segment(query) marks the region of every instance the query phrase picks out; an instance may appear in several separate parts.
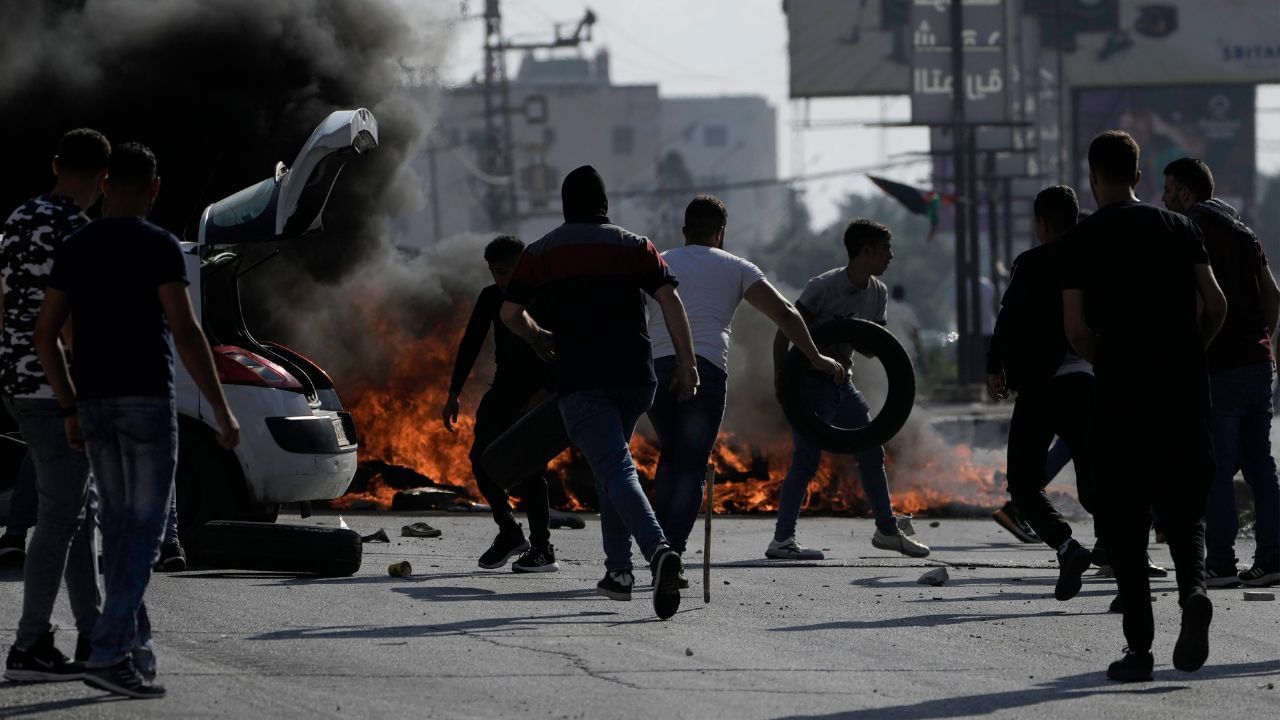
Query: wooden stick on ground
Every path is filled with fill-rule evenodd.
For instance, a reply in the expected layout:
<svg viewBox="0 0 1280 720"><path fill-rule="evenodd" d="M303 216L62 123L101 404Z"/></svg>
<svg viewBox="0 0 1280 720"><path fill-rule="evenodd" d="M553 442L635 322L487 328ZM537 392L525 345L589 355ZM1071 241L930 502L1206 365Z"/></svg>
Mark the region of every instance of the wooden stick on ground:
<svg viewBox="0 0 1280 720"><path fill-rule="evenodd" d="M703 579L703 595L704 603L710 603L710 573L711 551L711 524L714 511L714 492L715 470L714 465L709 463L707 467L706 482L706 494L704 536Z"/></svg>

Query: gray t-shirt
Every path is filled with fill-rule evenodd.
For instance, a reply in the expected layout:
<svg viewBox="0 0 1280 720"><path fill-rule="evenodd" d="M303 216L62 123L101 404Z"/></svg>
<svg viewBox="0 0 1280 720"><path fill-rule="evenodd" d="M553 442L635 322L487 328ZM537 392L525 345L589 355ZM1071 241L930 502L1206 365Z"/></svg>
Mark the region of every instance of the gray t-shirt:
<svg viewBox="0 0 1280 720"><path fill-rule="evenodd" d="M865 319L883 325L887 324L888 291L886 285L876 277L871 277L865 288L856 287L842 266L828 271L811 279L806 286L796 304L812 316L811 328L837 318ZM827 354L843 363L852 363L852 348L847 345L829 347Z"/></svg>

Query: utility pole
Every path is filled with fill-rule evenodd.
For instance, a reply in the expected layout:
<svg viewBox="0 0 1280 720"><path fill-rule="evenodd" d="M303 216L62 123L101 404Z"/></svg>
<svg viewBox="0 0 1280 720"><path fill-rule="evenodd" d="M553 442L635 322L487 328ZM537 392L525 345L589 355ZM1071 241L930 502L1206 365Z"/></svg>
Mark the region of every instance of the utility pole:
<svg viewBox="0 0 1280 720"><path fill-rule="evenodd" d="M486 0L483 20L485 25L483 82L482 89L485 135L480 158L480 167L490 178L487 183L483 201L492 229L515 231L511 225L517 214L511 127L509 109L509 92L506 71L504 42L502 34L500 0Z"/></svg>
<svg viewBox="0 0 1280 720"><path fill-rule="evenodd" d="M965 122L965 97L963 91L963 25L961 0L951 0L951 70L955 89L952 94L953 173L955 177L955 262L957 326L958 336L957 353L958 379L961 384L969 382L975 375L972 365L974 339L977 329L972 326L973 314L969 303L971 278L967 256L969 251L968 234L969 178L968 158L969 148L969 129Z"/></svg>

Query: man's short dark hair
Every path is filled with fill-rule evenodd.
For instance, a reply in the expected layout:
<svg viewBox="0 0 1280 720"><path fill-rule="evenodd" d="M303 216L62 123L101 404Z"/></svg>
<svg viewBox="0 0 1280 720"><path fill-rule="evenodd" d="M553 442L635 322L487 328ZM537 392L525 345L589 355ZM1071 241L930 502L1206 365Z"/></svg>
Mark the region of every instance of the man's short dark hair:
<svg viewBox="0 0 1280 720"><path fill-rule="evenodd" d="M111 154L108 164L108 178L113 186L139 188L150 184L157 176L157 163L154 153L145 145L135 142L129 142L116 147Z"/></svg>
<svg viewBox="0 0 1280 720"><path fill-rule="evenodd" d="M1213 177L1210 169L1204 161L1198 158L1184 157L1169 163L1164 169L1164 174L1170 177L1179 185L1188 189L1192 194L1196 202L1203 202L1212 198L1215 186Z"/></svg>
<svg viewBox="0 0 1280 720"><path fill-rule="evenodd" d="M1063 185L1055 185L1042 189L1036 197L1033 205L1035 218L1044 220L1050 230L1056 233L1062 233L1074 226L1078 222L1079 212L1079 204L1075 191L1071 187Z"/></svg>
<svg viewBox="0 0 1280 720"><path fill-rule="evenodd" d="M687 206L684 217L684 225L689 238L693 240L704 240L710 237L719 230L727 226L727 209L724 203L717 197L710 195L698 195Z"/></svg>
<svg viewBox="0 0 1280 720"><path fill-rule="evenodd" d="M861 251L864 246L879 243L890 242L892 238L890 230L884 225L868 218L857 218L850 222L844 233L843 240L849 259L853 260Z"/></svg>
<svg viewBox="0 0 1280 720"><path fill-rule="evenodd" d="M107 167L111 152L111 146L106 137L98 131L88 128L78 128L65 133L59 141L55 157L60 169L75 173L96 173Z"/></svg>
<svg viewBox="0 0 1280 720"><path fill-rule="evenodd" d="M1118 184L1131 184L1137 174L1140 155L1140 148L1131 136L1124 131L1112 130L1098 135L1092 140L1088 152L1088 159L1091 171L1103 182Z"/></svg>
<svg viewBox="0 0 1280 720"><path fill-rule="evenodd" d="M495 238L487 244L484 250L484 257L487 263L493 264L501 262L512 261L518 258L525 248L525 244L519 239L513 235L505 234Z"/></svg>

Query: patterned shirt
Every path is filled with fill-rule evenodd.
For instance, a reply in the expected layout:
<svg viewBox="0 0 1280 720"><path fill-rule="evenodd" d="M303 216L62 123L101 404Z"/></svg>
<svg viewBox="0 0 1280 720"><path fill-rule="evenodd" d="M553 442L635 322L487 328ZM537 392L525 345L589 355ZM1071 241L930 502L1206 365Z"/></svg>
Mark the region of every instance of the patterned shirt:
<svg viewBox="0 0 1280 720"><path fill-rule="evenodd" d="M45 295L46 281L52 269L55 252L71 234L89 222L74 200L62 195L46 194L24 203L11 214L0 232L0 274L4 287L3 329L0 333L0 393L21 398L54 398L33 344L34 326Z"/></svg>

